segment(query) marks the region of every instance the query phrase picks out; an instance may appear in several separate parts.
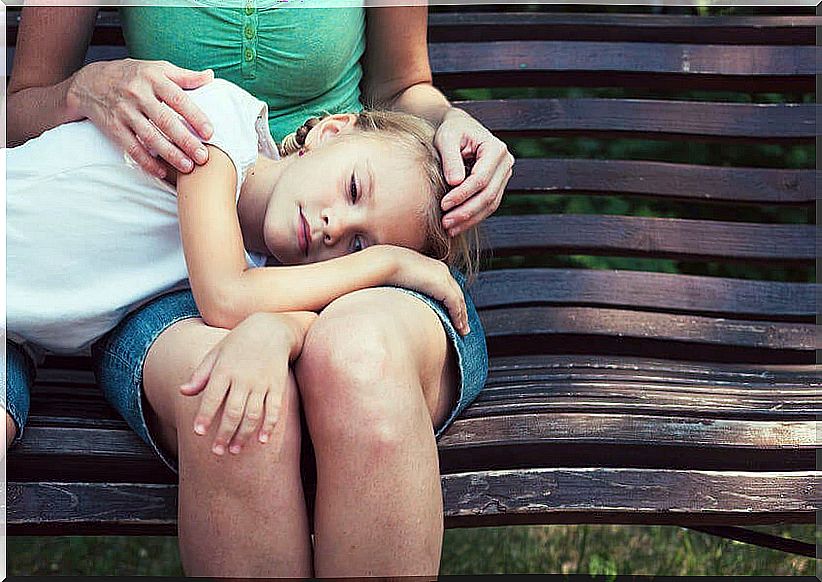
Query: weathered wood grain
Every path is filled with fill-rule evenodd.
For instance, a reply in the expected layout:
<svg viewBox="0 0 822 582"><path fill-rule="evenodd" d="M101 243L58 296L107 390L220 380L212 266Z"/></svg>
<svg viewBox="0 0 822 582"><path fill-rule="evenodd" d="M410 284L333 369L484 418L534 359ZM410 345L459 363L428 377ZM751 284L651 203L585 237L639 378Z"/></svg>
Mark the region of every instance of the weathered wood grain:
<svg viewBox="0 0 822 582"><path fill-rule="evenodd" d="M815 235L818 228L814 225L790 224L767 224L671 218L656 218L629 216L566 214L492 216L482 224L483 248L497 256L538 252L647 257L696 260L724 260L810 264L816 259Z"/></svg>
<svg viewBox="0 0 822 582"><path fill-rule="evenodd" d="M516 160L515 169L505 195L545 193L625 194L671 199L692 200L702 202L725 202L771 204L806 204L815 202L817 171L709 166L646 161L523 158Z"/></svg>
<svg viewBox="0 0 822 582"><path fill-rule="evenodd" d="M518 336L560 336L565 335L598 336L684 342L769 349L813 351L820 348L819 327L813 324L735 320L687 315L680 315L599 308L573 307L529 307L525 308L507 308L483 311L480 316L487 339L500 341Z"/></svg>
<svg viewBox="0 0 822 582"><path fill-rule="evenodd" d="M816 284L748 280L692 275L620 270L529 268L488 270L481 273L470 289L471 298L480 310L503 307L525 306L539 304L591 306L644 309L682 313L723 315L733 318L804 318L811 323L816 314L816 300L820 292L820 285Z"/></svg>
<svg viewBox="0 0 822 582"><path fill-rule="evenodd" d="M658 471L591 468L587 469L535 469L512 471L491 471L443 476L444 503L447 527L533 523L589 523L593 517L597 523L653 523L665 524L684 523L726 524L739 523L772 523L780 519L809 519L820 506L818 491L820 472L776 473L722 473L702 471Z"/></svg>
<svg viewBox="0 0 822 582"><path fill-rule="evenodd" d="M816 136L816 115L822 108L814 104L788 103L774 104L721 103L669 100L578 98L574 99L519 99L460 101L454 103L469 112L493 132L503 135L549 136L555 132L561 132L565 135L585 135L594 137L601 132L609 134L625 133L625 137L657 139L666 135L673 138L740 137L758 140L772 140L776 138L811 141Z"/></svg>

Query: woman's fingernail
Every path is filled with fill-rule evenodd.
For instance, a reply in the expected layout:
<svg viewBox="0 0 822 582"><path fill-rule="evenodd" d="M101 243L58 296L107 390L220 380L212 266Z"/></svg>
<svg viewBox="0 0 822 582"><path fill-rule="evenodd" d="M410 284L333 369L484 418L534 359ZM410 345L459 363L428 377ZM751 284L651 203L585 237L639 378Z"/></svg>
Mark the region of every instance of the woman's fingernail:
<svg viewBox="0 0 822 582"><path fill-rule="evenodd" d="M194 428L195 433L199 435L204 435L206 431L205 426L202 424L196 424Z"/></svg>
<svg viewBox="0 0 822 582"><path fill-rule="evenodd" d="M239 454L241 451L241 447L238 445L234 445L230 447L230 452L233 454Z"/></svg>
<svg viewBox="0 0 822 582"><path fill-rule="evenodd" d="M210 137L213 131L213 126L208 123L203 126L203 131L207 135L203 137Z"/></svg>
<svg viewBox="0 0 822 582"><path fill-rule="evenodd" d="M195 158L198 163L203 164L207 161L208 157L207 151L203 148L198 148L195 153Z"/></svg>
<svg viewBox="0 0 822 582"><path fill-rule="evenodd" d="M218 455L222 456L224 454L225 450L223 446L221 445L215 445L213 448L213 452Z"/></svg>
<svg viewBox="0 0 822 582"><path fill-rule="evenodd" d="M443 224L446 229L448 229L453 226L454 222L454 220L452 219L447 219L444 219Z"/></svg>
<svg viewBox="0 0 822 582"><path fill-rule="evenodd" d="M193 168L193 164L190 159L186 159L182 160L181 165L183 169L183 171L191 171Z"/></svg>
<svg viewBox="0 0 822 582"><path fill-rule="evenodd" d="M269 438L270 438L268 434L269 433L262 433L259 438L260 442L263 443L264 443L268 442Z"/></svg>

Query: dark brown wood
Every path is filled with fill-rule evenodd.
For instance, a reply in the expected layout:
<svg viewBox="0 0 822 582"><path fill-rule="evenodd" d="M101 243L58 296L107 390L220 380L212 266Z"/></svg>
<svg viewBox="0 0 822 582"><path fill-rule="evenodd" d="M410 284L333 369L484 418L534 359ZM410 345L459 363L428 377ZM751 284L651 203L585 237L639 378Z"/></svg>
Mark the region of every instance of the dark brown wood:
<svg viewBox="0 0 822 582"><path fill-rule="evenodd" d="M429 15L429 42L482 42L506 40L548 40L657 42L661 39L674 43L743 44L771 45L775 44L798 45L815 45L814 27L819 25L820 18L815 16L693 16L679 15L570 13L532 12L510 13L459 12L455 13L433 13Z"/></svg>
<svg viewBox="0 0 822 582"><path fill-rule="evenodd" d="M745 261L789 263L811 265L816 258L816 227L812 225L789 225L625 216L552 214L546 215L504 216L491 217L482 224L484 250L492 250L494 256L541 253L648 257L692 260Z"/></svg>
<svg viewBox="0 0 822 582"><path fill-rule="evenodd" d="M694 471L655 471L624 469L536 469L466 473L443 476L446 527L501 525L533 523L633 523L730 525L739 524L773 523L780 517L785 520L810 519L820 506L818 494L819 474L813 471L792 473L718 473Z"/></svg>
<svg viewBox="0 0 822 582"><path fill-rule="evenodd" d="M742 137L762 140L779 138L810 141L815 138L817 104L778 104L714 103L667 100L581 99L518 99L483 101L461 101L454 103L475 116L489 129L500 134L540 136L562 131L565 135L586 134L594 137L600 132L611 134L623 133L632 137Z"/></svg>
<svg viewBox="0 0 822 582"><path fill-rule="evenodd" d="M516 160L515 168L507 189L507 195L545 193L621 194L709 202L744 202L768 204L810 204L816 201L816 170L797 170L709 166L648 161L522 158Z"/></svg>
<svg viewBox="0 0 822 582"><path fill-rule="evenodd" d="M812 324L735 320L697 316L584 307L531 307L487 310L479 314L487 337L491 339L498 337L574 334L592 336L598 335L713 344L774 349L812 351L820 348L820 339L817 326Z"/></svg>
<svg viewBox="0 0 822 582"><path fill-rule="evenodd" d="M811 521L819 508L818 473L812 471L751 474L746 472L667 471L634 469L580 468L556 468L447 474L442 476L446 527L532 523L590 523L591 518L600 523L723 524L772 523L779 520ZM89 483L9 483L7 491L9 506L7 527L10 535L48 532L54 534L71 531L73 535L122 530L131 526L143 533L150 529L168 532L176 522L176 487L168 485Z"/></svg>
<svg viewBox="0 0 822 582"><path fill-rule="evenodd" d="M580 269L530 268L526 269L500 269L481 272L476 281L469 289L471 297L479 309L546 304L649 309L682 313L723 315L734 318L749 317L804 320L811 323L816 314L816 301L821 289L817 284L748 280L691 275L636 271Z"/></svg>
<svg viewBox="0 0 822 582"><path fill-rule="evenodd" d="M777 536L763 532L732 526L702 526L692 525L687 528L712 535L744 542L759 546L810 557L816 557L816 545L793 539Z"/></svg>
<svg viewBox="0 0 822 582"><path fill-rule="evenodd" d="M628 72L698 75L703 74L737 76L793 76L814 75L817 71L815 58L821 53L816 46L738 46L656 43L567 42L563 41L502 41L485 43L471 43L461 42L432 44L430 48L432 67L437 73L520 71L524 70L555 71L586 71L591 73Z"/></svg>

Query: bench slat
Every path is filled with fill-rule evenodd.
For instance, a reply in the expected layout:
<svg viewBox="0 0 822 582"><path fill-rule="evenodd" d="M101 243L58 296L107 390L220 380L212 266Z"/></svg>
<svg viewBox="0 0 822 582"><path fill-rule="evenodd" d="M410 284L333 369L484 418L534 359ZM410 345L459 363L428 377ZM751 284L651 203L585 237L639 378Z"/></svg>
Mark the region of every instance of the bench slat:
<svg viewBox="0 0 822 582"><path fill-rule="evenodd" d="M816 284L747 280L693 275L621 270L530 268L526 269L503 269L482 271L469 291L476 306L481 309L543 303L649 309L704 314L721 314L732 318L753 317L815 317L817 296L822 290L822 286Z"/></svg>
<svg viewBox="0 0 822 582"><path fill-rule="evenodd" d="M681 90L702 85L708 89L764 90L778 87L781 79L781 91L813 91L813 77L816 73L820 51L818 47L804 46L742 46L686 44L541 41L501 41L484 43L456 42L429 45L429 56L436 84L450 89L489 86L552 86L567 85L592 86L636 86Z"/></svg>
<svg viewBox="0 0 822 582"><path fill-rule="evenodd" d="M620 523L633 517L642 523L733 523L740 519L746 523L773 523L779 517L807 521L820 506L818 494L819 472L773 473L721 473L697 471L658 471L591 468L587 469L533 469L514 471L489 471L442 476L447 527L533 523L543 523L546 519L554 523L574 523L581 517L590 524L591 514L579 516L581 512L594 512L598 523Z"/></svg>
<svg viewBox="0 0 822 582"><path fill-rule="evenodd" d="M798 44L815 45L814 27L820 25L820 18L815 16L699 16L681 15L569 13L531 12L505 12L485 13L457 12L453 13L430 13L429 18L429 42L481 42L505 40L541 40L658 42L662 39L674 43L741 44Z"/></svg>
<svg viewBox="0 0 822 582"><path fill-rule="evenodd" d="M730 524L774 523L784 520L812 522L815 511L819 509L818 472L769 472L763 473L591 468L568 468L486 471L442 475L445 523L447 528L532 523L589 523L593 511L599 523ZM9 535L32 534L69 535L110 533L175 534L177 487L169 484L158 485L98 483L46 483L10 482L7 491L9 506L7 518Z"/></svg>
<svg viewBox="0 0 822 582"><path fill-rule="evenodd" d="M648 340L708 344L716 348L734 346L773 350L799 350L808 352L805 356L810 357L813 350L820 349L819 329L814 324L735 320L689 315L680 315L612 309L580 307L535 307L485 310L479 314L489 342L521 336L530 340L537 336L554 336L553 341L561 348L560 342L567 342L566 334L584 336L587 342L598 336L609 336L619 343L631 338ZM553 346L544 338L540 338L543 343L536 342L531 349L550 350ZM683 350L683 346L671 346L670 350L685 358L691 354Z"/></svg>
<svg viewBox="0 0 822 582"><path fill-rule="evenodd" d="M613 193L668 198L694 199L698 201L718 201L778 204L808 204L816 201L816 170L802 170L726 167L647 161L519 158L516 162L516 166L507 188L507 194L562 193L609 194Z"/></svg>
<svg viewBox="0 0 822 582"><path fill-rule="evenodd" d="M495 257L539 252L565 254L582 254L691 260L748 261L805 264L810 266L816 258L815 236L817 227L813 225L765 224L704 220L605 215L550 214L546 215L494 216L483 222L484 250L492 250Z"/></svg>
<svg viewBox="0 0 822 582"><path fill-rule="evenodd" d="M816 136L816 111L822 112L822 107L812 104L789 103L779 104L720 103L665 100L632 99L577 98L573 99L524 99L457 101L455 105L466 110L492 131L501 135L521 135L536 136L551 135L557 132L567 135L584 135L594 137L600 132L608 134L624 133L626 137L672 138L693 137L740 137L764 140L783 139L811 141Z"/></svg>

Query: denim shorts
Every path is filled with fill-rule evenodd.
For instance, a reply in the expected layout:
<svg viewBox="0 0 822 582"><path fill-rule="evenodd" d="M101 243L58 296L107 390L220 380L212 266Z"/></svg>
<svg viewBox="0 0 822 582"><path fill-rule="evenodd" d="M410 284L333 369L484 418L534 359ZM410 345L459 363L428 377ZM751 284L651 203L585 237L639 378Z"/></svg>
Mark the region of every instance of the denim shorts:
<svg viewBox="0 0 822 582"><path fill-rule="evenodd" d="M0 403L11 417L16 427L16 433L12 443L6 443L10 446L18 442L22 438L26 421L28 416L30 400L30 391L35 375L35 369L33 359L22 348L13 342L6 341L6 359L4 388L0 394Z"/></svg>
<svg viewBox="0 0 822 582"><path fill-rule="evenodd" d="M176 471L176 459L163 449L151 433L145 419L144 412L147 403L142 390L143 365L150 347L160 334L173 324L184 319L200 316L190 290L183 290L161 296L132 313L101 341L92 347L98 382L107 400L125 419L130 426L160 457L172 470ZM478 395L484 386L487 375L488 361L484 332L473 302L465 289L465 278L459 271L451 270L464 291L471 331L466 337L460 336L452 324L447 311L442 303L418 292L402 288L397 289L419 298L433 309L443 324L447 336L455 349L460 376L458 397L448 417L435 432L436 439Z"/></svg>

